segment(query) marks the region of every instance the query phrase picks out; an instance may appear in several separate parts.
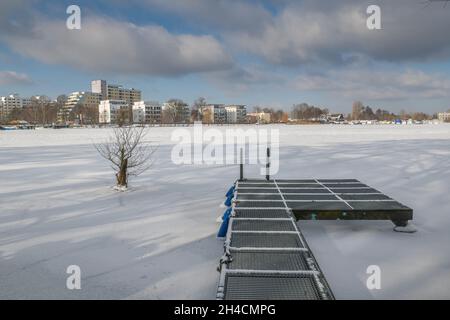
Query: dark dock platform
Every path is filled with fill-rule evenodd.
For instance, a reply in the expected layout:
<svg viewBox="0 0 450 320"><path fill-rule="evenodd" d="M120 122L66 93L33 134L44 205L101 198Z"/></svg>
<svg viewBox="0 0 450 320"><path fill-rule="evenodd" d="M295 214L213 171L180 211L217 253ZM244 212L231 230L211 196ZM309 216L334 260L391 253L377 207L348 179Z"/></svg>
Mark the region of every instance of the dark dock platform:
<svg viewBox="0 0 450 320"><path fill-rule="evenodd" d="M368 186L355 179L261 180L236 181L230 218L224 246L225 252L221 259L220 268L220 277L217 295L218 299L278 299L325 300L335 298L319 266L296 223L296 220L334 220L338 219L379 220L390 220L397 226L405 226L412 217L412 210L375 189Z"/></svg>

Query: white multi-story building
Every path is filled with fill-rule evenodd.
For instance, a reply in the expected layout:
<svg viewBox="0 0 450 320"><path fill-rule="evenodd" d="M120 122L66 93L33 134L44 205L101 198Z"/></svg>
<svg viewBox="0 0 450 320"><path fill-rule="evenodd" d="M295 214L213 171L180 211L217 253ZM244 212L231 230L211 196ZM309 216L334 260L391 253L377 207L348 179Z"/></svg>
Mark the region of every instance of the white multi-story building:
<svg viewBox="0 0 450 320"><path fill-rule="evenodd" d="M133 123L161 123L161 106L158 102L148 101L139 101L134 103L132 107L133 119Z"/></svg>
<svg viewBox="0 0 450 320"><path fill-rule="evenodd" d="M245 105L235 105L213 104L209 104L200 108L200 112L202 116L202 121L206 123L225 124L244 123L246 118L246 109Z"/></svg>
<svg viewBox="0 0 450 320"><path fill-rule="evenodd" d="M101 100L107 100L108 96L107 91L107 84L105 80L95 80L91 81L91 91L95 93L97 93L101 95Z"/></svg>
<svg viewBox="0 0 450 320"><path fill-rule="evenodd" d="M49 103L51 103L51 99L48 96L44 95L35 95L28 98L23 98L22 100L23 108L26 108L35 105L43 105Z"/></svg>
<svg viewBox="0 0 450 320"><path fill-rule="evenodd" d="M32 104L32 99L31 97L29 98L23 98L22 101L22 107L25 108L30 107Z"/></svg>
<svg viewBox="0 0 450 320"><path fill-rule="evenodd" d="M51 100L48 96L44 95L37 95L33 96L29 99L33 102L35 102L43 104L46 103L50 103L51 101Z"/></svg>
<svg viewBox="0 0 450 320"><path fill-rule="evenodd" d="M127 102L123 100L101 100L98 107L99 109L99 123L104 124L116 124L122 117L122 121L127 122L129 114L129 106Z"/></svg>
<svg viewBox="0 0 450 320"><path fill-rule="evenodd" d="M75 107L80 106L84 107L84 108L93 110L97 110L100 102L100 94L96 93L88 92L72 92L68 97L62 109L58 113L58 122L67 122L70 118L70 114Z"/></svg>
<svg viewBox="0 0 450 320"><path fill-rule="evenodd" d="M94 93L100 94L102 100L123 100L127 102L131 106L134 102L141 101L141 91L133 88L128 89L123 87L122 85L115 85L109 84L104 80L92 80L91 83L91 91Z"/></svg>
<svg viewBox="0 0 450 320"><path fill-rule="evenodd" d="M222 124L226 123L226 114L225 105L221 104L209 104L202 107L201 106L200 112L202 116L202 121L205 123L213 124L214 123L218 124Z"/></svg>
<svg viewBox="0 0 450 320"><path fill-rule="evenodd" d="M145 103L137 102L135 102L132 107L133 123L145 123Z"/></svg>
<svg viewBox="0 0 450 320"><path fill-rule="evenodd" d="M23 101L18 94L10 94L12 95L4 96L0 97L0 121L6 121L11 112L15 109L22 109L23 105Z"/></svg>
<svg viewBox="0 0 450 320"><path fill-rule="evenodd" d="M226 113L226 123L232 124L237 123L243 123L245 122L247 113L246 112L246 106L244 105L229 105L225 107Z"/></svg>
<svg viewBox="0 0 450 320"><path fill-rule="evenodd" d="M226 106L228 107L225 107L226 113L226 119L227 123L232 124L234 124L238 122L237 119L237 112L236 108L230 107Z"/></svg>
<svg viewBox="0 0 450 320"><path fill-rule="evenodd" d="M438 113L438 117L439 121L444 122L450 122L450 112L444 112L442 113Z"/></svg>

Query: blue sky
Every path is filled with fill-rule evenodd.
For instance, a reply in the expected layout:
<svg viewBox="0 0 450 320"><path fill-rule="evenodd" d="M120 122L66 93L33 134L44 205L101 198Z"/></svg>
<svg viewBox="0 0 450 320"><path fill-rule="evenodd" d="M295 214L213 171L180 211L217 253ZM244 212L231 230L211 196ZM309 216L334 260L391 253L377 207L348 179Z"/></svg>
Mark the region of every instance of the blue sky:
<svg viewBox="0 0 450 320"><path fill-rule="evenodd" d="M105 79L110 82L141 89L146 100L164 101L170 98L180 98L190 103L201 96L214 103L234 103L290 109L292 104L304 102L342 112L350 112L352 101L359 100L373 108L433 112L450 109L450 38L447 33L450 28L450 8L435 2L427 6L420 1L409 0L387 1L365 1L349 0L335 1L307 0L299 1L277 0L256 1L234 0L130 0L68 1L2 0L0 7L0 96L16 92L24 96L45 94L54 98L60 94L89 89L90 81L94 79ZM378 4L381 9L382 30L368 30L366 26L366 9L369 4ZM66 7L76 3L81 9L81 30L67 30L66 25Z"/></svg>

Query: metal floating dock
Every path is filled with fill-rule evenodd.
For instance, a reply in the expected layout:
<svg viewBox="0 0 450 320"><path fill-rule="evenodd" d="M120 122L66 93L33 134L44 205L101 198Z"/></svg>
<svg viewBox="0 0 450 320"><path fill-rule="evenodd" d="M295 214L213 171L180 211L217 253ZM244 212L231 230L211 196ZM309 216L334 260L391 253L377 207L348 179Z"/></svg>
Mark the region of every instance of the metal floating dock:
<svg viewBox="0 0 450 320"><path fill-rule="evenodd" d="M276 299L327 300L335 298L318 264L296 224L296 220L306 219L310 220L339 219L392 220L396 226L405 226L412 217L413 210L355 179L297 180L255 180L236 181L233 204L224 246L225 252L220 261L220 277L217 298L229 300L240 299Z"/></svg>

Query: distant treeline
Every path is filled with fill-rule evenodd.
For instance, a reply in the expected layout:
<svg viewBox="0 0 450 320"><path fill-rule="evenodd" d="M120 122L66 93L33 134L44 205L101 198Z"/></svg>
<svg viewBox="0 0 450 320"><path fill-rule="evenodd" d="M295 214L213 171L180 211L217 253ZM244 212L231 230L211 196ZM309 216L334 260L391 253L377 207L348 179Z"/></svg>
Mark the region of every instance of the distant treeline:
<svg viewBox="0 0 450 320"><path fill-rule="evenodd" d="M394 113L390 111L378 108L374 111L370 106L364 106L362 102L356 101L358 102L353 103L352 112L346 115L342 114L343 117L347 120L367 120L390 121L397 119L407 120L411 119L420 121L438 118L436 114L432 114L432 115L421 112L417 112L409 113L405 111L401 111L400 113ZM318 107L304 103L293 105L291 112L291 119L296 120L318 121L330 115L329 109Z"/></svg>
<svg viewBox="0 0 450 320"><path fill-rule="evenodd" d="M291 119L302 120L318 120L323 116L325 116L329 114L329 110L326 108L321 108L310 105L306 103L300 103L302 104L297 104L293 106L291 113Z"/></svg>
<svg viewBox="0 0 450 320"><path fill-rule="evenodd" d="M431 115L421 112L416 112L410 113L403 110L398 114L379 108L374 111L370 106L364 106L362 102L357 101L353 103L352 110L351 114L347 115L347 120L369 120L388 121L392 121L396 119L408 120L409 119L420 121L426 120L430 120L437 117L436 113Z"/></svg>

